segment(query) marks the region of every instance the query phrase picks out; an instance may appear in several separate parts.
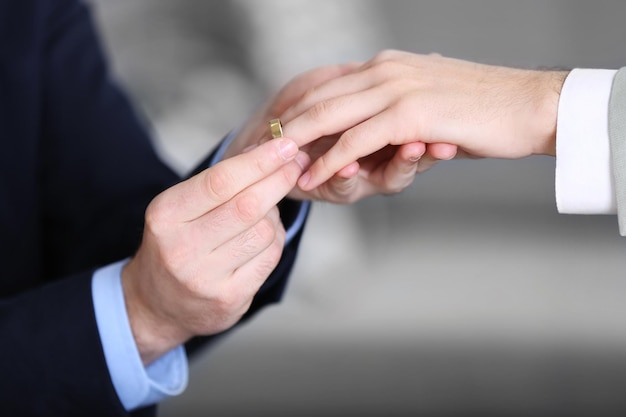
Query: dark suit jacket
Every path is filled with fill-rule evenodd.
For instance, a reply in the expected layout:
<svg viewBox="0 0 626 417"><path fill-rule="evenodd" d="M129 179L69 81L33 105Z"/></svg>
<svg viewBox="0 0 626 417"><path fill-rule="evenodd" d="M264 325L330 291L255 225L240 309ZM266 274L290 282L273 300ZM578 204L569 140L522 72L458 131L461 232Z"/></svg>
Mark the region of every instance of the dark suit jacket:
<svg viewBox="0 0 626 417"><path fill-rule="evenodd" d="M93 270L97 267L132 255L141 237L144 209L152 197L180 179L155 154L149 137L125 96L111 79L86 6L77 0L0 0L0 415L73 416L125 416L109 377L94 316L90 285ZM285 251L280 264L258 294L246 318L263 305L279 299L294 260L299 235ZM286 201L280 206L283 219L287 222L299 204ZM149 415L154 414L154 407L134 413ZM203 340L194 340L189 346L199 347Z"/></svg>

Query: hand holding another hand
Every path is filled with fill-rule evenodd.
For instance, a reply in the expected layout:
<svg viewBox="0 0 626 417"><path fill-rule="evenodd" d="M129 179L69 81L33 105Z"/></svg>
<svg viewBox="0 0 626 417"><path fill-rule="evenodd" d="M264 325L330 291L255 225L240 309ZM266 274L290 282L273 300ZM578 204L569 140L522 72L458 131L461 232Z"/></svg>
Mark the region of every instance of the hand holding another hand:
<svg viewBox="0 0 626 417"><path fill-rule="evenodd" d="M123 285L131 328L144 363L149 363L164 353L194 336L216 334L234 325L248 309L255 294L276 266L282 254L285 234L276 205L294 186L303 169L301 164L305 164L297 154L298 149L294 142L286 139L276 139L240 155L227 159L158 195L147 208L144 236L139 250L122 271Z"/></svg>
<svg viewBox="0 0 626 417"><path fill-rule="evenodd" d="M338 174L356 170L360 162L391 146L398 152L417 155L418 143L424 144L425 148L418 172L427 169L438 159L449 159L456 156L508 158L520 158L536 154L555 154L556 116L560 91L567 73L560 71L535 71L485 65L433 55L423 55L386 50L352 72L329 80L313 88L281 115L286 136L294 138L302 149L319 138L338 136L335 144L315 161L298 183L301 189L309 192ZM414 153L405 149L411 143Z"/></svg>
<svg viewBox="0 0 626 417"><path fill-rule="evenodd" d="M317 187L305 191L296 187L289 193L289 197L304 200L311 199L343 204L350 203L375 194L386 194L398 192L410 185L418 168L417 160L424 154L426 148L423 143L412 143L401 146L391 146L369 155L358 163L348 164ZM282 120L283 114L291 114L294 106L298 106L321 86L350 75L363 65L359 63L349 63L341 65L321 67L304 73L296 77L290 82L271 100L256 113L240 133L226 154L226 158L235 155L245 148L269 140L270 136L268 121L279 116ZM326 152L339 139L338 135L330 135L323 137L316 137L300 149L313 161ZM306 139L313 139L309 134ZM421 160L429 159L428 155ZM299 137L298 141L303 142Z"/></svg>

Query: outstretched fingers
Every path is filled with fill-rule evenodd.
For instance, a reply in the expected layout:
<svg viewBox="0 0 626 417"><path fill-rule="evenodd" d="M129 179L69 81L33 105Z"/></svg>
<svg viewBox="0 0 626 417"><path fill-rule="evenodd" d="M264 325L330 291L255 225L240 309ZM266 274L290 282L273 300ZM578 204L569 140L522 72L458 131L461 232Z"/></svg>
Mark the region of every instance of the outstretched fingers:
<svg viewBox="0 0 626 417"><path fill-rule="evenodd" d="M389 126L396 126L396 116L391 111L382 111L375 116L349 129L341 135L337 142L324 154L314 161L298 182L299 187L306 191L313 189L329 179L337 172L351 163L372 154L388 145L390 140L394 142L390 144L402 144L406 142L413 142L417 140L405 138L403 134L397 131L393 133L391 138Z"/></svg>

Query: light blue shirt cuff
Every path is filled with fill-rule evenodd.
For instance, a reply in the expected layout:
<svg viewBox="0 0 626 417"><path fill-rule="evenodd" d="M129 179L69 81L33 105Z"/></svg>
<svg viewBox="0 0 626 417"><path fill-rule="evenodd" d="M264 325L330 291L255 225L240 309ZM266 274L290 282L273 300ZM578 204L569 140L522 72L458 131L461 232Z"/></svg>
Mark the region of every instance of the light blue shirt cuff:
<svg viewBox="0 0 626 417"><path fill-rule="evenodd" d="M188 382L188 364L185 349L181 345L167 353L148 366L144 367L134 340L128 319L121 280L121 271L127 260L123 260L99 269L94 273L92 281L92 294L97 324L106 361L114 387L122 404L127 411L154 404L167 397L177 395L184 391Z"/></svg>
<svg viewBox="0 0 626 417"><path fill-rule="evenodd" d="M294 221L286 230L286 241L285 243L287 246L302 228L305 220L310 209L311 205L311 201L302 201L297 215ZM233 141L239 132L239 130L234 130L227 135L209 162L209 167L212 166L221 161L228 147Z"/></svg>

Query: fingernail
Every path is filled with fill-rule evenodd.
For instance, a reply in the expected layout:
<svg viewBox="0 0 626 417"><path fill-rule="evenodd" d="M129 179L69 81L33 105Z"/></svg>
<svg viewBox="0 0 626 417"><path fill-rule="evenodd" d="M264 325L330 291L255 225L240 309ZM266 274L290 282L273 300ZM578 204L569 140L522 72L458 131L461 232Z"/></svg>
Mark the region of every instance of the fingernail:
<svg viewBox="0 0 626 417"><path fill-rule="evenodd" d="M286 160L290 159L296 155L298 151L298 148L294 141L288 140L281 140L279 144L279 152L282 158Z"/></svg>
<svg viewBox="0 0 626 417"><path fill-rule="evenodd" d="M419 161L421 158L421 156L414 156L409 158L409 162L415 163Z"/></svg>

